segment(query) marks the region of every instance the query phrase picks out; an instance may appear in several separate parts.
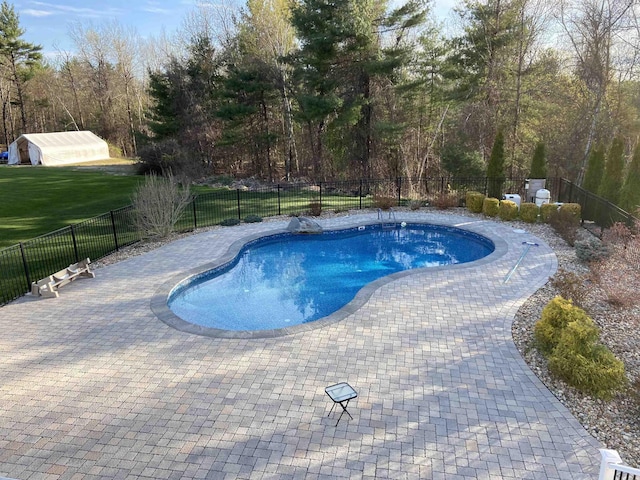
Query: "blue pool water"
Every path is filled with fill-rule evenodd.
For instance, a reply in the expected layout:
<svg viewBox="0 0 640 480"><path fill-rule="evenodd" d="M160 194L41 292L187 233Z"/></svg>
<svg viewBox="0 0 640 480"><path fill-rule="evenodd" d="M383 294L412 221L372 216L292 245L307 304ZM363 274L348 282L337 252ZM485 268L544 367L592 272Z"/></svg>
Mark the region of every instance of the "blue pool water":
<svg viewBox="0 0 640 480"><path fill-rule="evenodd" d="M282 234L257 240L246 245L232 262L199 275L177 286L169 296L168 307L179 317L188 322L207 327L237 331L278 329L316 320L327 316L349 303L363 286L379 278L404 270L469 262L485 257L494 250L494 243L482 236L456 228L428 225L408 225L404 228L382 229L378 226L322 233L318 235L302 235Z"/></svg>

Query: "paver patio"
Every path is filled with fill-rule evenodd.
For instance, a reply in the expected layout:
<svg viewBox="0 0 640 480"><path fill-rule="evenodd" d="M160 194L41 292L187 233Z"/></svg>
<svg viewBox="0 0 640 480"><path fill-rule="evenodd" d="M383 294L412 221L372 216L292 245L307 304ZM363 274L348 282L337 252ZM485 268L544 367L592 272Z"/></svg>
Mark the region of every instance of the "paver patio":
<svg viewBox="0 0 640 480"><path fill-rule="evenodd" d="M209 230L174 242L154 251L96 270L96 278L79 280L61 289L59 299L35 299L27 296L0 309L0 475L17 479L78 478L333 479L337 478L422 479L458 478L505 479L597 479L600 446L530 371L513 344L510 326L520 305L556 271L556 256L544 242L507 224L468 217L420 212L397 213L397 219L458 225L491 237L500 248L485 262L402 274L366 289L359 298L360 307L340 321L312 330L274 338L244 339L213 338L181 332L158 320L149 303L165 280L222 257L232 243L247 236L284 229L287 220ZM345 416L336 428L324 387L345 380L357 389L359 397L348 406L354 420ZM320 220L323 227L340 227L373 221L375 213ZM523 241L537 241L506 285L503 280L523 252Z"/></svg>

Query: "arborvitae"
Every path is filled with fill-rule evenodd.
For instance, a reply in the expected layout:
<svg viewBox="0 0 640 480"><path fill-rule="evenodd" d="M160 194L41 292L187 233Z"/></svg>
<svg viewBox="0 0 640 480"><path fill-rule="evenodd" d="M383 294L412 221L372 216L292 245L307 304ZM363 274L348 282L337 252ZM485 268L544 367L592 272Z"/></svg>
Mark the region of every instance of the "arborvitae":
<svg viewBox="0 0 640 480"><path fill-rule="evenodd" d="M599 144L594 148L592 149L590 153L582 187L591 192L597 194L603 177L605 164L604 149L603 145Z"/></svg>
<svg viewBox="0 0 640 480"><path fill-rule="evenodd" d="M597 194L615 204L619 203L618 202L623 181L624 159L624 145L621 138L617 137L613 139L606 161L604 175Z"/></svg>
<svg viewBox="0 0 640 480"><path fill-rule="evenodd" d="M627 171L623 187L622 188L620 194L619 206L624 210L633 214L637 213L640 208L640 142L635 148L633 157Z"/></svg>
<svg viewBox="0 0 640 480"><path fill-rule="evenodd" d="M490 158L487 168L488 186L488 197L501 198L503 185L505 180L504 163L505 156L504 151L504 136L501 129L499 130L494 141Z"/></svg>
<svg viewBox="0 0 640 480"><path fill-rule="evenodd" d="M529 178L538 179L542 179L547 177L546 151L545 146L543 142L538 142L533 155L529 177Z"/></svg>

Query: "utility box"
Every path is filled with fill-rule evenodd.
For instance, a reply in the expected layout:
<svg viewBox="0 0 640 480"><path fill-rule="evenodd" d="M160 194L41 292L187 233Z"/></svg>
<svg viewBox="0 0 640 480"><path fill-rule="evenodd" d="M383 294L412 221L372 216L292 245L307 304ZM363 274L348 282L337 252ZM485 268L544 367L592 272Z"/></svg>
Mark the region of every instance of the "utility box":
<svg viewBox="0 0 640 480"><path fill-rule="evenodd" d="M536 200L536 194L538 190L545 188L546 184L546 179L525 179L525 201L527 202L534 203Z"/></svg>
<svg viewBox="0 0 640 480"><path fill-rule="evenodd" d="M519 211L521 203L521 198L519 194L506 194L502 196L504 200L508 200L513 201L517 206Z"/></svg>

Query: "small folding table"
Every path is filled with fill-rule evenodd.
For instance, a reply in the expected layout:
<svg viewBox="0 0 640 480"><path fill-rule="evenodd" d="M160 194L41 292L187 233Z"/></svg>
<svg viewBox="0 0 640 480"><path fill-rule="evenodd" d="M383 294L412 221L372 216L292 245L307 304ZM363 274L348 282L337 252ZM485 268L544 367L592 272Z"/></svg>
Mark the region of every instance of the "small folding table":
<svg viewBox="0 0 640 480"><path fill-rule="evenodd" d="M325 388L325 391L334 403L328 415L330 416L337 403L342 407L342 411L335 426L337 426L342 416L346 412L352 420L353 418L347 410L347 407L350 400L357 397L357 393L347 382L342 382Z"/></svg>

